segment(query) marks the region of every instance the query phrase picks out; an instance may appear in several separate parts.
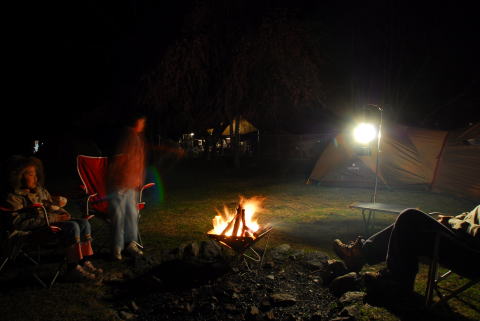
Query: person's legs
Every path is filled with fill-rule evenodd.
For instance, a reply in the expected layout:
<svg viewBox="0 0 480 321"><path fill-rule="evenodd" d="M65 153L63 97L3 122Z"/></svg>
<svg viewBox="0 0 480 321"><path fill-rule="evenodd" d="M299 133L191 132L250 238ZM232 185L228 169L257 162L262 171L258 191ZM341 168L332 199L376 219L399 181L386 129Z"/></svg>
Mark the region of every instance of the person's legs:
<svg viewBox="0 0 480 321"><path fill-rule="evenodd" d="M461 245L462 241L448 228L434 219L429 215L414 209L408 209L400 214L395 223L390 238L387 256L387 267L392 273L393 277L409 288L413 288L415 277L418 271L418 258L421 256L432 257L436 236L438 232L447 233L459 242L444 238L441 240L439 251L439 263L466 276L478 274L473 264L467 264L472 261L472 253L467 250Z"/></svg>
<svg viewBox="0 0 480 321"><path fill-rule="evenodd" d="M136 198L136 193L133 189L129 189L126 194L125 215L125 244L128 244L132 242L138 242L138 212Z"/></svg>
<svg viewBox="0 0 480 321"><path fill-rule="evenodd" d="M83 219L73 219L72 221L76 222L78 224L80 231L80 245L83 257L87 257L93 255L93 250L91 244L92 237L91 236L91 226L88 220L81 218Z"/></svg>
<svg viewBox="0 0 480 321"><path fill-rule="evenodd" d="M53 224L61 229L61 238L63 242L66 246L66 253L67 263L70 265L76 265L83 257L80 245L80 230L79 226L76 222L72 221L53 222Z"/></svg>
<svg viewBox="0 0 480 321"><path fill-rule="evenodd" d="M124 248L125 222L125 216L126 196L125 191L114 191L109 201L112 224L113 234L113 246L114 250L118 249L122 250Z"/></svg>
<svg viewBox="0 0 480 321"><path fill-rule="evenodd" d="M378 264L385 261L387 256L388 245L391 233L393 228L393 224L369 237L368 239L363 241L362 249L362 253L365 257L366 261L369 265L373 265Z"/></svg>
<svg viewBox="0 0 480 321"><path fill-rule="evenodd" d="M336 254L342 259L349 270L359 272L365 263L372 265L385 261L388 247L388 243L392 229L392 225L373 235L366 240L361 237L357 237L356 241L346 244L338 239L334 240L333 248Z"/></svg>
<svg viewBox="0 0 480 321"><path fill-rule="evenodd" d="M400 214L394 224L390 238L387 256L387 268L392 272L392 276L403 284L408 288L413 288L415 277L418 270L418 257L424 255L431 255L433 249L436 232L441 231L452 233L446 227L427 214L415 209L407 209Z"/></svg>
<svg viewBox="0 0 480 321"><path fill-rule="evenodd" d="M387 268L377 272L369 272L365 273L365 284L369 293L377 293L383 295L395 297L405 295L410 296L413 292L415 278L418 271L418 264L419 256L432 256L436 234L440 231L453 234L449 229L427 214L415 209L405 209L397 218L391 229L386 258Z"/></svg>
<svg viewBox="0 0 480 321"><path fill-rule="evenodd" d="M83 219L76 219L72 220L78 224L80 231L80 248L83 258L79 263L90 272L93 273L103 273L103 270L99 268L96 268L90 260L90 257L94 254L91 243L92 238L91 235L91 226L88 220L81 218Z"/></svg>
<svg viewBox="0 0 480 321"><path fill-rule="evenodd" d="M128 190L128 198L126 204L125 227L125 242L127 246L126 250L130 255L135 256L143 255L143 253L138 246L138 219L137 196L137 192L133 190Z"/></svg>
<svg viewBox="0 0 480 321"><path fill-rule="evenodd" d="M66 245L66 249L67 269L70 277L74 279L91 280L95 280L95 275L92 274L84 270L79 264L83 259L83 255L81 246L80 241L80 228L79 224L75 221L69 221L57 222L52 225L59 226L62 230L62 236L63 240Z"/></svg>

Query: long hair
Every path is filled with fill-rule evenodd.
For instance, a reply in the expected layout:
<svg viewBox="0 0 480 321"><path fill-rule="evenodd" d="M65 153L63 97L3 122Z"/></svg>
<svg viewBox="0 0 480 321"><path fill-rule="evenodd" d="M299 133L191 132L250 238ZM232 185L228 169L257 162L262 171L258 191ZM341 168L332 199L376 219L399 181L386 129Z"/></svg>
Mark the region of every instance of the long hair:
<svg viewBox="0 0 480 321"><path fill-rule="evenodd" d="M8 180L9 188L13 191L22 188L22 179L25 172L28 167L33 166L35 167L39 186L44 186L44 172L43 165L41 160L35 157L27 157L19 155L15 155L10 157L7 161L6 166L6 173Z"/></svg>

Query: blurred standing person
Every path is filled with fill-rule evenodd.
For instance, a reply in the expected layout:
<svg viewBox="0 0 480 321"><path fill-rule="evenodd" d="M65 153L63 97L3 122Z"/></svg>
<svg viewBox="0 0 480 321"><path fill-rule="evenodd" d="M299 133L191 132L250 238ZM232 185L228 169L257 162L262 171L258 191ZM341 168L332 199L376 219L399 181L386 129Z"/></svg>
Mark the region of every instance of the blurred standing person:
<svg viewBox="0 0 480 321"><path fill-rule="evenodd" d="M146 163L144 130L146 125L146 116L142 114L135 114L130 119L125 132L124 137L120 140L116 150L116 154L113 156L109 166L108 179L109 192L111 197L109 202L113 228L113 246L112 250L113 258L117 260L122 260L122 252L124 249L127 254L134 256L139 256L144 255L138 242L138 212L137 203L139 186L141 187L145 178L145 167Z"/></svg>

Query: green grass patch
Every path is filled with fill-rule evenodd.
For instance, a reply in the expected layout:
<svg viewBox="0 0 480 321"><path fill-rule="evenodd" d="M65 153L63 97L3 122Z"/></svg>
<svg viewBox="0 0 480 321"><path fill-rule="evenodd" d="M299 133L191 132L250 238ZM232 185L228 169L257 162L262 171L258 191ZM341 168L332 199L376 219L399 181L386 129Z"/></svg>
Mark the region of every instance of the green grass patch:
<svg viewBox="0 0 480 321"><path fill-rule="evenodd" d="M145 193L146 207L142 212L140 228L147 255L155 255L189 241L202 241L208 239L206 234L212 227L212 220L216 213L215 209L222 210L225 205L233 211L241 195L246 197L259 196L267 197L264 203L266 211L259 218L260 223L272 223L274 228L268 239L269 248L286 242L294 247L309 250L321 250L332 257L331 244L333 239L351 240L365 232L360 210L349 209L348 205L356 201L369 201L373 189L328 187L305 185L303 175L277 175L271 172L237 172L226 169L208 170L194 168L164 174L164 200L160 202L158 196L159 191L153 189ZM114 303L108 300L109 295L105 286L59 283L48 291L34 286L24 286L0 292L0 311L6 320L114 320L112 309ZM437 211L454 214L471 209L475 204L471 201L425 191L379 190L377 197L378 202L400 204L406 207L417 207L426 212ZM453 299L449 305L452 310L470 320L480 320L479 308L480 289L478 285L464 294L466 303ZM400 320L397 316L379 307L366 306L362 312L363 320ZM104 223L94 219L93 224L95 242L108 244L109 232L108 227L101 232ZM380 230L395 221L396 215L376 214L375 231ZM102 266L109 271L128 271L129 267L123 263L101 261ZM416 290L423 295L426 274L425 267L421 266ZM455 285L460 281L453 277L447 285ZM69 207L74 214L81 215L77 208ZM266 238L258 245L265 246Z"/></svg>
<svg viewBox="0 0 480 321"><path fill-rule="evenodd" d="M357 201L369 201L373 189L329 187L306 185L302 178L288 180L282 179L265 181L262 177L257 178L233 177L226 182L222 177L217 180L210 175L208 180L203 180L204 188L190 187L167 189L165 202L159 206L153 205L145 210L142 226L147 241L165 247L176 246L186 241L200 241L208 239L205 234L211 227L211 220L216 214L215 209L221 210L224 205L233 210L237 204L239 194L246 197L257 196L267 197L264 204L266 210L259 218L260 222L273 224L274 228L269 239L269 246L288 243L295 247L310 250L321 250L331 256L335 256L331 249L332 239L352 240L358 235L364 234L364 225L360 210L350 209L348 205ZM472 208L476 205L472 201L425 191L391 190L380 190L377 195L377 202L397 204L420 209L425 212L438 211L454 215ZM453 299L450 304L453 310L473 321L479 318L478 310L480 303L474 300L466 303ZM394 222L396 215L377 213L375 217L375 226L374 231L378 231ZM425 289L425 267L422 266L416 285L418 293L423 294ZM373 308L373 320L380 310L386 313L377 319L395 320L395 316L381 308ZM480 287L476 286L465 293L466 296L479 298ZM450 285L455 285L460 280L453 278Z"/></svg>

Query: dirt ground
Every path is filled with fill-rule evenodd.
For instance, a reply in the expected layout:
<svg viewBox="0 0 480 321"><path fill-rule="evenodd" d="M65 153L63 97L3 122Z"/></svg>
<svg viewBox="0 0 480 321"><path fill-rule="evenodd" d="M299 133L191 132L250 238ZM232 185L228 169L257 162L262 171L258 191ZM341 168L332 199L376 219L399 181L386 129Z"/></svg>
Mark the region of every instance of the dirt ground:
<svg viewBox="0 0 480 321"><path fill-rule="evenodd" d="M312 255L334 257L331 248L332 239L337 237L347 241L364 231L360 212L348 208L349 203L368 199L372 193L370 189L327 187L304 185L304 172L293 175L290 171L293 166L279 170L263 170L236 172L225 169L195 167L162 173L163 178L156 180L157 188L146 193L147 206L139 223L145 245L145 260L126 259L122 262L111 262L106 250L98 247L109 238L108 230L100 220L92 221L96 253L95 262L105 270L102 280L91 284L68 283L60 277L52 289L43 289L30 277L25 260L19 260L18 264L9 266L0 275L0 320L100 320L253 320L328 320L338 317L344 307L331 292L318 273L319 267L311 264ZM250 272L242 260L212 260L212 258L177 260L174 253L182 244L201 243L209 239L204 235L211 228L215 209L221 209L224 205L235 206L239 195L252 196L259 195L266 196L265 206L267 210L262 219L274 225L261 268L257 263L250 262ZM391 305L366 298L355 312L358 320L479 320L479 286L465 292L460 301L452 300L449 307L428 313L421 309L421 304L408 305L401 302ZM378 201L417 206L423 210L453 213L471 208L475 202L422 191L379 190ZM48 278L57 266L60 253L43 261L39 274ZM425 265L421 265L416 284L416 294L422 294L425 286ZM391 215L378 215L376 230L392 223L395 217ZM56 181L50 178L48 187L54 192L62 192L66 177ZM273 249L285 243L292 245L285 255L273 256ZM72 215L81 215L81 211L70 203ZM264 249L267 238L258 243L259 254ZM78 186L74 178L68 186ZM453 277L452 286L461 281Z"/></svg>

